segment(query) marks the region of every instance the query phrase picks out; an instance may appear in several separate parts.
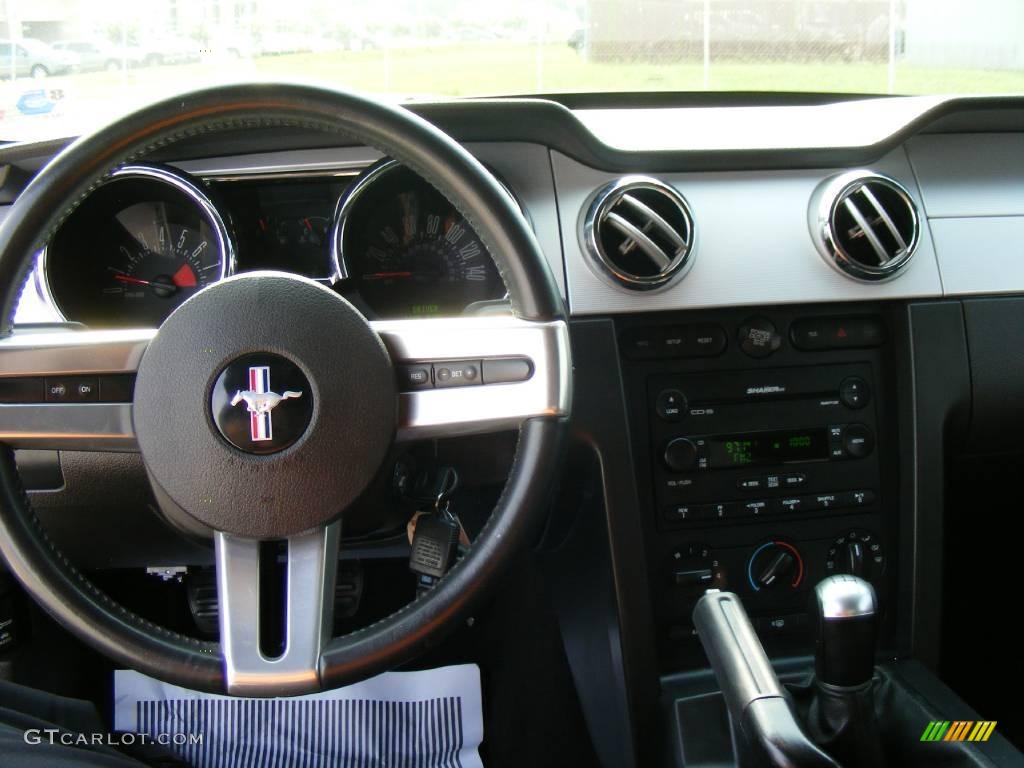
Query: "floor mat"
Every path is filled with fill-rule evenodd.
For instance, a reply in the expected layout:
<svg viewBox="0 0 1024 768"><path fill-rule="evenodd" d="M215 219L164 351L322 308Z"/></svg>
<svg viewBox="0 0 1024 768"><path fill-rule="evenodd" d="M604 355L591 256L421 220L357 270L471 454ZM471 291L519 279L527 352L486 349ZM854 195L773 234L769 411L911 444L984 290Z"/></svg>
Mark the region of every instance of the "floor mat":
<svg viewBox="0 0 1024 768"><path fill-rule="evenodd" d="M291 766L394 766L482 768L478 749L483 736L480 675L477 665L465 664L412 672L389 672L347 688L295 698L243 699L201 693L170 685L130 670L115 671L115 730L147 735L197 768L223 768L258 765Z"/></svg>

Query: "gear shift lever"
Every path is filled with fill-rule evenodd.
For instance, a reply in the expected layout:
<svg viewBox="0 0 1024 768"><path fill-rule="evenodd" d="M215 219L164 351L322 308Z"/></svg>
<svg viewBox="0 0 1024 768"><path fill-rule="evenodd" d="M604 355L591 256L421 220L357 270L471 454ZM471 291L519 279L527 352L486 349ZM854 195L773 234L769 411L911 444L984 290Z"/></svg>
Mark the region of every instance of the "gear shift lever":
<svg viewBox="0 0 1024 768"><path fill-rule="evenodd" d="M852 768L881 767L884 763L872 690L878 611L875 591L869 582L853 575L836 575L824 579L815 588L817 616L816 630L815 663L817 681L815 698L811 706L808 727L814 739L843 765Z"/></svg>
<svg viewBox="0 0 1024 768"><path fill-rule="evenodd" d="M877 604L875 592L871 584L863 579L850 575L834 575L823 580L815 588L817 615L815 657L818 682L839 687L850 687L863 685L871 680L874 668L874 656L877 628Z"/></svg>

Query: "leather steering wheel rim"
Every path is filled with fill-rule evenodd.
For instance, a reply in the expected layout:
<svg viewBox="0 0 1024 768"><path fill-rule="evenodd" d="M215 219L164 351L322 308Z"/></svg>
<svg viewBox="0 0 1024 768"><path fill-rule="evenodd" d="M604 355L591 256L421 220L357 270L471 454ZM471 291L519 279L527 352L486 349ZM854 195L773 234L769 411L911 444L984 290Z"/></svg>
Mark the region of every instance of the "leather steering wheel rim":
<svg viewBox="0 0 1024 768"><path fill-rule="evenodd" d="M495 260L518 318L545 322L564 320L564 304L531 230L507 194L480 164L451 138L410 112L347 93L304 85L254 84L211 88L156 103L74 142L48 164L20 195L0 230L0 338L11 333L16 302L31 268L31 257L51 236L73 209L117 167L181 140L213 131L276 126L313 129L339 136L340 142L370 145L411 168L444 193L477 232ZM441 637L496 580L513 555L529 544L544 510L559 463L566 426L564 413L524 419L515 458L505 489L488 521L468 552L429 593L375 624L329 642L320 652L315 690L325 690L360 680L409 660ZM219 645L176 634L140 618L101 592L63 556L47 536L23 491L10 447L0 445L0 549L12 571L39 604L78 637L117 662L144 673L189 688L217 693L229 692Z"/></svg>

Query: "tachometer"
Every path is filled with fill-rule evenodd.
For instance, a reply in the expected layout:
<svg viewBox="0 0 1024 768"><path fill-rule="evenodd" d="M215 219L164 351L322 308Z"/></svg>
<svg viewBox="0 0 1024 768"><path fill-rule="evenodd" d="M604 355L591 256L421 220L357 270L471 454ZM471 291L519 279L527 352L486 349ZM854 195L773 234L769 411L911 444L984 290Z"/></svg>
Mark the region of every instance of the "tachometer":
<svg viewBox="0 0 1024 768"><path fill-rule="evenodd" d="M370 170L348 193L341 206L336 231L336 251L339 255L339 273L350 279L365 302L382 318L458 315L468 305L474 302L501 298L506 290L489 253L477 234L444 196L412 171L391 160Z"/></svg>
<svg viewBox="0 0 1024 768"><path fill-rule="evenodd" d="M152 166L132 166L117 171L110 180L93 192L63 225L47 248L44 259L45 276L53 301L66 318L97 327L148 327L158 325L179 305L198 290L224 277L231 268L232 250L226 225L199 186L186 176L170 169Z"/></svg>

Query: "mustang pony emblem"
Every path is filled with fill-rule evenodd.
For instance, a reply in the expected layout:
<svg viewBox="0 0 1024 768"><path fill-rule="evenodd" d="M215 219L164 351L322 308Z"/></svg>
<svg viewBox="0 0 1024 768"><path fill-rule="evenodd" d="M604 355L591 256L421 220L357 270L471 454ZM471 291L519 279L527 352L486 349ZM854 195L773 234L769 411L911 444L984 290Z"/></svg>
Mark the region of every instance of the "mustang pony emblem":
<svg viewBox="0 0 1024 768"><path fill-rule="evenodd" d="M270 366L255 366L249 368L249 390L238 390L229 403L233 406L245 401L250 417L250 435L252 441L268 441L273 439L271 411L284 400L302 397L303 393L298 391L286 391L280 395L270 391Z"/></svg>

